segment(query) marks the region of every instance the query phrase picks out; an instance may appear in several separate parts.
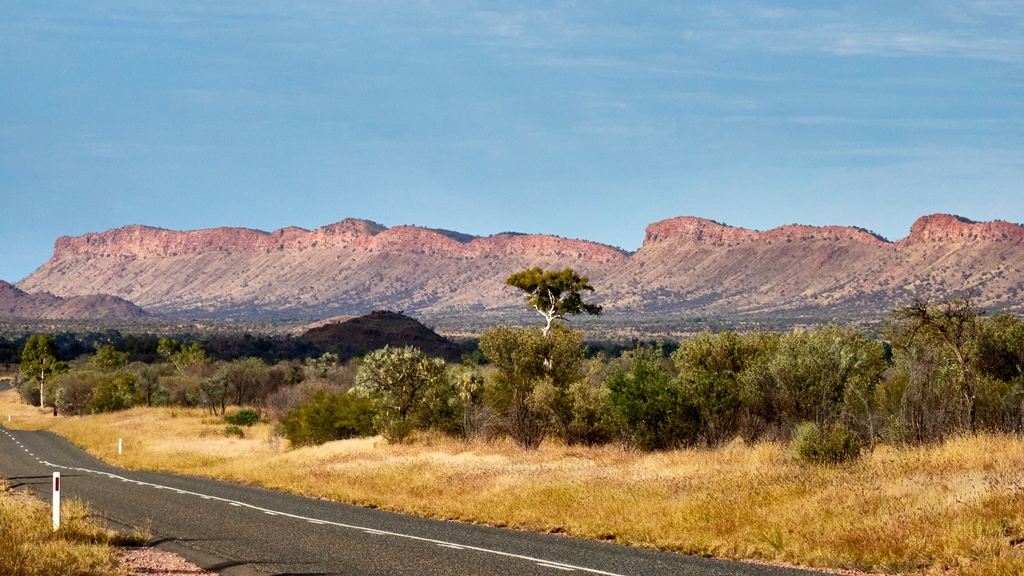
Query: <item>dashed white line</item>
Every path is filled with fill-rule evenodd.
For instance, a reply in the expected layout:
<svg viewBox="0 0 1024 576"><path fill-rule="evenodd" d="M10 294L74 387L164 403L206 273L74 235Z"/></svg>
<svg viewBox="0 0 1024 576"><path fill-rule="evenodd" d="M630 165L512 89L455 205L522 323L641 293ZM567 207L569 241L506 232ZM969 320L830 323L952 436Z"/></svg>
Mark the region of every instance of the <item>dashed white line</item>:
<svg viewBox="0 0 1024 576"><path fill-rule="evenodd" d="M562 565L555 564L544 562L538 562L537 566L548 568L556 569L566 571L574 571L577 569Z"/></svg>
<svg viewBox="0 0 1024 576"><path fill-rule="evenodd" d="M314 523L361 531L369 534L395 537L418 541L456 549L466 550L529 561L539 566L566 571L578 571L605 576L625 576L617 573L552 561L534 557L481 547L461 544L391 531L373 529L368 527L316 519L289 513L272 510L243 502L228 499L141 481L134 481L137 485L174 491L180 494L191 495L210 500L220 501L236 507L242 507L272 515L276 515ZM131 480L115 474L84 468L63 466L44 461L43 463L53 467L95 474L118 480Z"/></svg>
<svg viewBox="0 0 1024 576"><path fill-rule="evenodd" d="M336 522L328 521L272 510L233 500L131 479L106 472L76 467L62 466L38 459L40 463L53 467L95 474L160 490L171 490L179 494L197 496L203 499L220 501L235 507L243 507L275 516L282 516L305 521L312 524L333 526L363 531L368 534L390 536L431 543L441 547L457 550L466 550L529 561L534 563L538 566L565 571L579 571L606 576L625 576L616 573L551 561L525 555L517 554L481 547L458 544L450 542L395 532ZM5 429L5 434L14 439Z"/></svg>

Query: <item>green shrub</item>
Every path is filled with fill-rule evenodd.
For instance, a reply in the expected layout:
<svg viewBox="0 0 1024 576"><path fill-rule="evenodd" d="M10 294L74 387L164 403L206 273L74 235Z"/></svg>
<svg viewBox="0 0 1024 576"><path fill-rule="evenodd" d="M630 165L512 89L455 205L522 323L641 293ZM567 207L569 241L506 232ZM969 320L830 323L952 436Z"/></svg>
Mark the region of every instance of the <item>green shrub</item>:
<svg viewBox="0 0 1024 576"><path fill-rule="evenodd" d="M338 395L328 393L323 390L317 390L310 401L288 415L284 422L284 434L293 446L318 445L331 441L372 434L374 429L373 422L375 413L370 399L353 393Z"/></svg>
<svg viewBox="0 0 1024 576"><path fill-rule="evenodd" d="M240 438L244 437L244 431L240 427L233 425L228 425L225 429L226 435L231 436L236 436Z"/></svg>
<svg viewBox="0 0 1024 576"><path fill-rule="evenodd" d="M540 329L524 329L507 326L499 326L483 332L480 337L480 349L497 372L486 394L486 400L502 418L505 428L514 441L525 448L537 448L551 430L569 443L575 443L581 428L585 428L587 413L579 421L574 413L575 401L571 394L571 386L581 379L580 370L586 354L582 346L582 332L568 330L556 324L546 336Z"/></svg>
<svg viewBox="0 0 1024 576"><path fill-rule="evenodd" d="M63 374L53 379L56 388L55 399L55 404L62 414L69 415L81 415L90 413L93 391L99 383L99 376L95 371L81 370Z"/></svg>
<svg viewBox="0 0 1024 576"><path fill-rule="evenodd" d="M252 426L259 422L259 414L255 411L251 409L244 409L232 415L225 416L224 419L227 423L237 426Z"/></svg>
<svg viewBox="0 0 1024 576"><path fill-rule="evenodd" d="M790 453L794 461L813 464L836 464L857 459L860 455L861 447L860 443L844 426L832 426L822 430L817 424L810 422L804 422L797 427L790 445Z"/></svg>
<svg viewBox="0 0 1024 576"><path fill-rule="evenodd" d="M100 378L92 393L90 408L93 413L108 412L122 410L131 407L131 399L135 391L137 379L134 375L126 372L118 372Z"/></svg>
<svg viewBox="0 0 1024 576"><path fill-rule="evenodd" d="M356 384L361 393L372 400L375 416L375 426L389 442L402 442L420 423L425 400L429 395L434 396L439 408L447 409L449 401L457 391L449 384L444 360L437 358L432 358L416 348L407 346L403 348L384 347L365 356L356 376ZM451 422L462 417L456 414L443 419ZM439 397L435 392L442 388Z"/></svg>
<svg viewBox="0 0 1024 576"><path fill-rule="evenodd" d="M688 401L683 390L672 382L670 375L663 365L664 356L661 349L639 346L631 353L631 366L628 372L620 371L609 377L606 384L609 390L608 399L615 414L621 423L627 442L640 450L664 450L695 443L699 433L700 415Z"/></svg>
<svg viewBox="0 0 1024 576"><path fill-rule="evenodd" d="M464 402L460 395L460 383L453 378L440 378L425 392L419 405L415 419L420 427L433 429L452 436L464 436L464 429L463 425L465 408Z"/></svg>

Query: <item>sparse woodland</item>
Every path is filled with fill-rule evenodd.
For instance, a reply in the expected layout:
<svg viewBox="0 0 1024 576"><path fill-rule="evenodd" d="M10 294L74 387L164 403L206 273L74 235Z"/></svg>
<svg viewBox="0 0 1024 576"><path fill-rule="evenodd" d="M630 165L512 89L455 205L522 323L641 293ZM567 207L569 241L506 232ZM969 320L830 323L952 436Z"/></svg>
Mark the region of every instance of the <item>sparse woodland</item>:
<svg viewBox="0 0 1024 576"><path fill-rule="evenodd" d="M975 309L970 295L932 304L920 300L894 311L882 340L839 326L787 333L704 333L682 342L668 355L660 346L640 346L617 355L604 352L588 356L581 332L567 329L557 321L570 313L600 313L600 308L585 303L579 293L593 288L570 270L547 274L537 269L510 278L544 317L545 325L533 329L499 325L480 334L479 350L459 364L448 364L412 348L386 348L342 364L333 354L270 365L257 357L214 362L198 342L186 345L169 338L158 341L156 362L128 362L129 354L107 344L67 364L55 360L53 339L37 335L25 346L17 388L27 403L52 407L66 415L98 413L140 406L201 407L218 416L243 409L254 418L278 422L281 433L297 446L381 433L389 442L402 442L419 430L433 430L455 437L493 440L507 436L526 449L551 440L573 445L614 444L646 451L693 447L714 448L740 438L749 444L761 440L792 442L792 456L809 461L835 463L853 458L881 443L896 446L937 442L956 435L983 432L1020 434L1024 429L1024 321L1005 313L989 317ZM230 424L228 433L245 434L237 424Z"/></svg>

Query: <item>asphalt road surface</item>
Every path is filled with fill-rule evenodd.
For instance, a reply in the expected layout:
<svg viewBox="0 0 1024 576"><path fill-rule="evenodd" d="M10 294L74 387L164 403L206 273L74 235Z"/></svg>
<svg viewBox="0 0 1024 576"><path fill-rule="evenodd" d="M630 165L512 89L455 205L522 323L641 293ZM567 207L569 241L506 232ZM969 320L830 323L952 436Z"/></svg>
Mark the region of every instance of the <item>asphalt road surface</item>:
<svg viewBox="0 0 1024 576"><path fill-rule="evenodd" d="M249 574L430 575L551 575L566 574L618 576L802 576L810 572L707 559L562 537L418 518L282 493L270 490L172 474L127 471L101 462L52 433L9 430L0 427L0 474L16 488L30 490L45 502L50 502L53 471L61 472L62 498L78 497L116 528L147 527L154 536L154 545L180 554L202 566L230 576Z"/></svg>

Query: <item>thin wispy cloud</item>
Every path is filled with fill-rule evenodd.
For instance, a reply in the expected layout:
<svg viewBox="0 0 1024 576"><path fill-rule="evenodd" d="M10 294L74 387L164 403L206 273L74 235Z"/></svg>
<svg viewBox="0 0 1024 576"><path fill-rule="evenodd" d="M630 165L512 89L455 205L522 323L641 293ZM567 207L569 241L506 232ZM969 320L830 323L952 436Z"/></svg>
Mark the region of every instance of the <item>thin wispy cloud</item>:
<svg viewBox="0 0 1024 576"><path fill-rule="evenodd" d="M311 228L352 215L392 224L412 222L479 233L519 229L577 236L635 249L646 223L685 213L724 218L750 227L768 228L794 220L824 222L833 215L897 238L918 215L957 205L957 190L970 185L972 199L1009 219L1024 220L1024 152L1024 1L958 0L833 2L699 1L486 2L482 0L363 1L359 0L257 0L133 2L88 0L69 4L8 4L0 25L0 197L14 206L26 197L49 206L48 218L31 221L0 211L0 227L39 248L21 255L0 249L0 278L17 280L46 258L56 236L136 221L186 229L234 223L268 230L293 224ZM166 196L207 209L166 210ZM295 198L271 213L260 207L281 197ZM89 211L90 197L102 198L106 211ZM540 200L548 204L542 215L529 207ZM69 208L62 195L83 199Z"/></svg>

